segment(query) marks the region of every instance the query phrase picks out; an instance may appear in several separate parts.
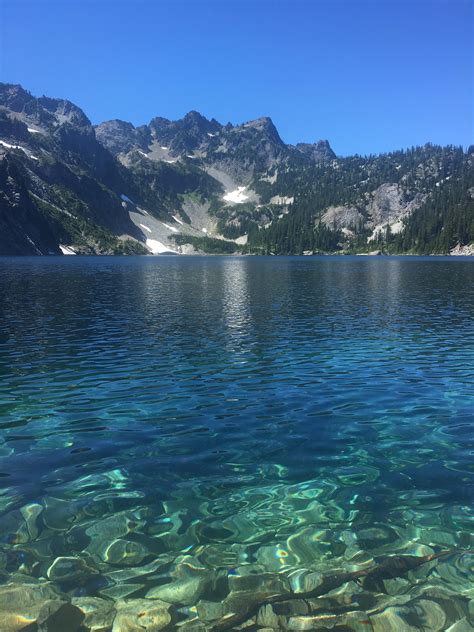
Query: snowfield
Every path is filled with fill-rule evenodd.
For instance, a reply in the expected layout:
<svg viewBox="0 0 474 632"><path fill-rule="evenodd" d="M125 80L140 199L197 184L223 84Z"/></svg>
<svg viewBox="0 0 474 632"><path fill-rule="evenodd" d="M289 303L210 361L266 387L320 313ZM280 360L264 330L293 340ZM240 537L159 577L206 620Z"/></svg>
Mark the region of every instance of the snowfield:
<svg viewBox="0 0 474 632"><path fill-rule="evenodd" d="M63 255L76 255L76 252L70 247L63 245L60 244L59 247Z"/></svg>
<svg viewBox="0 0 474 632"><path fill-rule="evenodd" d="M146 246L151 250L152 254L165 254L163 253L177 254L175 251L166 246L161 242L157 240L151 239L146 239Z"/></svg>
<svg viewBox="0 0 474 632"><path fill-rule="evenodd" d="M223 200L229 202L238 204L246 201L250 197L243 192L246 190L246 186L240 186L235 190L227 193L223 196Z"/></svg>
<svg viewBox="0 0 474 632"><path fill-rule="evenodd" d="M164 226L169 230L170 230L175 233L177 233L179 232L177 228L171 226L163 222L162 221L163 226Z"/></svg>
<svg viewBox="0 0 474 632"><path fill-rule="evenodd" d="M1 145L8 149L15 149L23 151L26 154L32 159L37 160L39 160L36 156L28 154L28 151L23 147L19 145L13 145L1 140L0 141L0 145Z"/></svg>

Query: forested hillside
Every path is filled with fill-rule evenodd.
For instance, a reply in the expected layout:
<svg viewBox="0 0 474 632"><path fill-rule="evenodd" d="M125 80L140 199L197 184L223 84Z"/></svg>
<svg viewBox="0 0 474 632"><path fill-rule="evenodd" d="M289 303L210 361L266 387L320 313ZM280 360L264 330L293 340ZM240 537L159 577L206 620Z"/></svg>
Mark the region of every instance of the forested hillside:
<svg viewBox="0 0 474 632"><path fill-rule="evenodd" d="M471 254L474 250L474 149L451 146L426 145L379 155L338 157L327 140L286 145L268 116L236 125L209 120L194 110L175 122L158 116L139 128L128 122L115 120L93 126L83 111L68 100L36 97L19 86L0 83L0 254L184 254L188 253L301 254L379 252L393 254Z"/></svg>

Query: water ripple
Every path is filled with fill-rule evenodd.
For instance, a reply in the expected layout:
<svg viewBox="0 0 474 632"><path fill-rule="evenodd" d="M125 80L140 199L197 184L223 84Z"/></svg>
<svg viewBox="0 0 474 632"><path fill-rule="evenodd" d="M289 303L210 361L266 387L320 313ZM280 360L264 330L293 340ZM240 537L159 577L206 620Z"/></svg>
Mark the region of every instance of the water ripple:
<svg viewBox="0 0 474 632"><path fill-rule="evenodd" d="M380 555L473 547L474 453L474 263L420 258L100 258L0 259L0 573L6 579L18 573L55 581L64 591L115 598L144 595L177 578L224 572L240 578L248 572L269 573L354 567ZM441 568L437 583L462 593L472 578L472 562L467 553Z"/></svg>

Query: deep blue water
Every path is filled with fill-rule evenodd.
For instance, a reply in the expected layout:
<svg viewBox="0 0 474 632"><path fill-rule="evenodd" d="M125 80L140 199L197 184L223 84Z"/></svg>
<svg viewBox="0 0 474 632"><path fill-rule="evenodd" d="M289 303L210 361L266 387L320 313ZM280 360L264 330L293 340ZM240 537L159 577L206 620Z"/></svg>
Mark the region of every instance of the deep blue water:
<svg viewBox="0 0 474 632"><path fill-rule="evenodd" d="M318 257L129 257L0 258L0 571L5 582L17 573L55 581L65 592L114 598L142 596L172 580L180 583L189 568L206 577L241 576L248 572L286 574L299 569L355 569L379 556L405 553L425 555L445 548L464 551L431 571L438 585L461 596L473 578L474 518L474 261L462 258ZM186 607L213 596L208 586L190 589Z"/></svg>

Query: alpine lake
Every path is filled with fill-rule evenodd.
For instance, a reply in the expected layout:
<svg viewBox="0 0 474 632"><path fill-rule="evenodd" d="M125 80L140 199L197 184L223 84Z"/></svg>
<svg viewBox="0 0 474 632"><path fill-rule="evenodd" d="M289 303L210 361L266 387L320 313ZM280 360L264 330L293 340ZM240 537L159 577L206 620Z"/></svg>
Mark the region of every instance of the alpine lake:
<svg viewBox="0 0 474 632"><path fill-rule="evenodd" d="M474 260L460 257L162 257L50 257L0 258L0 631L95 632L330 630L337 632L474 631Z"/></svg>

